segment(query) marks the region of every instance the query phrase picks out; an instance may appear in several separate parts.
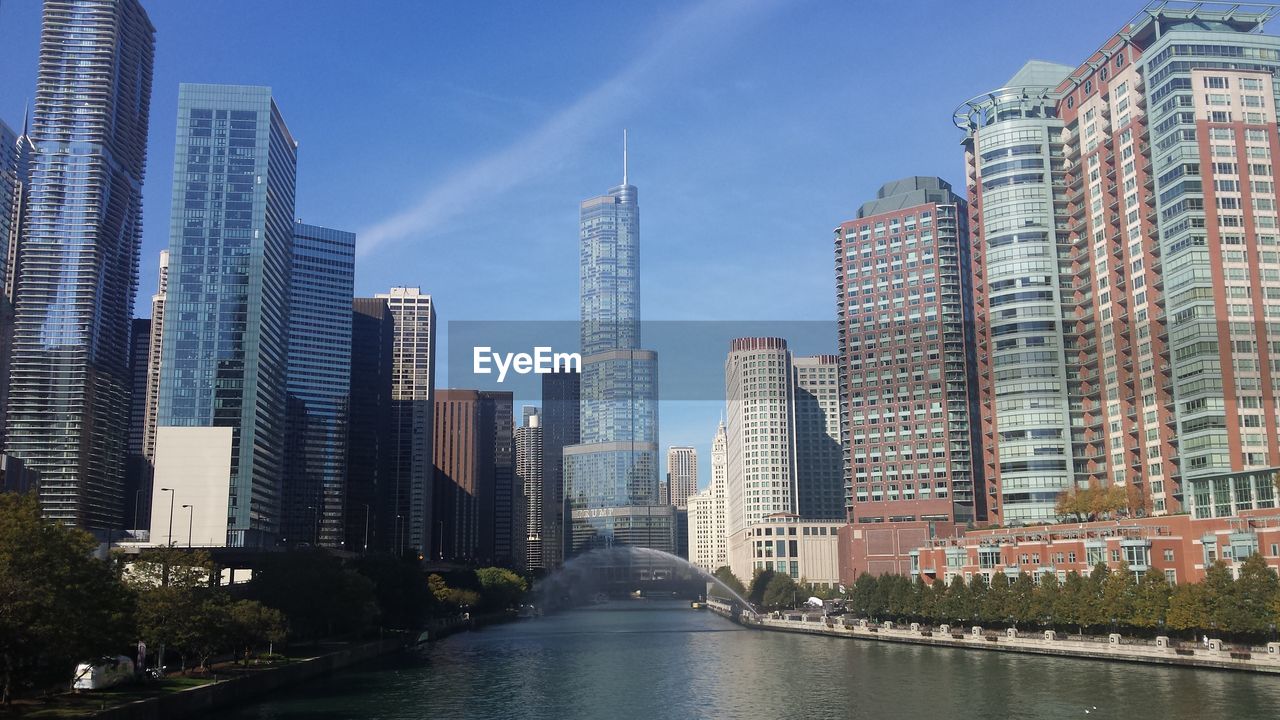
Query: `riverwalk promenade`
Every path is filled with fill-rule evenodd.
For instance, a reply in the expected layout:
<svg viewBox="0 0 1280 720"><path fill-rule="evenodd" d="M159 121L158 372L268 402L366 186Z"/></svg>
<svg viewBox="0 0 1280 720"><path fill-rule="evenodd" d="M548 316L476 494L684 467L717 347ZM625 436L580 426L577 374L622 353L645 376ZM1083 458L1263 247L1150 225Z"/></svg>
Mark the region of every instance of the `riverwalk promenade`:
<svg viewBox="0 0 1280 720"><path fill-rule="evenodd" d="M1061 635L1051 630L1028 632L1011 629L989 630L978 626L954 627L947 625L928 627L915 623L905 626L848 617L827 617L818 612L787 611L757 616L742 609L735 618L733 606L711 599L707 604L709 609L746 627L770 631L799 633L877 641L976 650L1073 657L1089 659L1182 666L1263 673L1280 674L1280 643L1272 642L1264 648L1230 648L1219 639L1210 639L1209 646L1183 647L1163 635L1153 641L1124 637L1113 633L1106 637Z"/></svg>

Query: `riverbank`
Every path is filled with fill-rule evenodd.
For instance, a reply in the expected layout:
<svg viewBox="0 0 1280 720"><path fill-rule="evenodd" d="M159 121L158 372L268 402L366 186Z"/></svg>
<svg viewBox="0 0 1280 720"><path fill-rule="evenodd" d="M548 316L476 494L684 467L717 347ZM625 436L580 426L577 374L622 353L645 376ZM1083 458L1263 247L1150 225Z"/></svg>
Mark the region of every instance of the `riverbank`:
<svg viewBox="0 0 1280 720"><path fill-rule="evenodd" d="M755 616L745 612L735 619L732 606L712 600L707 603L709 609L746 627L757 629L929 646L1068 657L1274 674L1280 674L1280 643L1269 643L1265 649L1245 651L1227 648L1221 640L1210 640L1210 647L1183 648L1164 636L1158 637L1154 643L1113 634L1103 638L1077 640L1051 631L1028 633L1012 630L989 631L977 626L958 628L942 625L936 628L927 628L914 623L907 627L898 627L889 622L876 625L865 619L843 618L827 618L818 613L782 612L781 617Z"/></svg>

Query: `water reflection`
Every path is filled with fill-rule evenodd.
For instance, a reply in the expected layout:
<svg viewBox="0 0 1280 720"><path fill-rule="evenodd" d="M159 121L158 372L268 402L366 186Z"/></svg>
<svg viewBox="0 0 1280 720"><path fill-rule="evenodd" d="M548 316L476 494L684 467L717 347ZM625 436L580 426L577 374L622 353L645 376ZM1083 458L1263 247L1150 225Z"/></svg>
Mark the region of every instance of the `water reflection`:
<svg viewBox="0 0 1280 720"><path fill-rule="evenodd" d="M955 718L1180 720L1276 717L1280 701L1280 680L1267 676L936 648L745 630L707 612L689 610L687 604L635 601L564 613L448 638L416 655L342 674L231 715L241 720L298 720L305 718L423 719L428 718L529 718L555 720L582 718Z"/></svg>

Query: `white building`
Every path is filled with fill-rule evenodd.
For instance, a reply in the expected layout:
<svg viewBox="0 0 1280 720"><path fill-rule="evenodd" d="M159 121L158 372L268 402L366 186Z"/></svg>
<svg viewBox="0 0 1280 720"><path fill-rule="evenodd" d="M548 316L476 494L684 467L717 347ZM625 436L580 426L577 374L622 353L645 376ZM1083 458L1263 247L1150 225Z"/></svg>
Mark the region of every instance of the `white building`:
<svg viewBox="0 0 1280 720"><path fill-rule="evenodd" d="M779 513L764 518L758 523L730 535L728 541L729 565L735 576L744 583L749 583L756 570L770 570L788 575L797 581L824 587L835 587L839 585L838 529L845 524L839 521L805 520L793 514Z"/></svg>
<svg viewBox="0 0 1280 720"><path fill-rule="evenodd" d="M717 429L711 452L711 480L707 489L688 497L689 560L695 565L709 572L713 572L719 568L728 565L727 540L725 511L726 505L726 427L721 423Z"/></svg>

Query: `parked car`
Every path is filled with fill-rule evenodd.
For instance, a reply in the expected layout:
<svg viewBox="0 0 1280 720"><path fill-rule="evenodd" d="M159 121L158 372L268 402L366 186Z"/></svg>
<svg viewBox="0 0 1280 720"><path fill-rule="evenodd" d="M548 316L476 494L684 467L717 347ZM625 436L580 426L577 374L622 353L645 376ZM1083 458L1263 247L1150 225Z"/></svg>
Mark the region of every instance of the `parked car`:
<svg viewBox="0 0 1280 720"><path fill-rule="evenodd" d="M107 688L133 680L135 676L133 660L122 655L114 658L106 657L95 662L81 663L76 668L72 686L74 691L95 690Z"/></svg>

